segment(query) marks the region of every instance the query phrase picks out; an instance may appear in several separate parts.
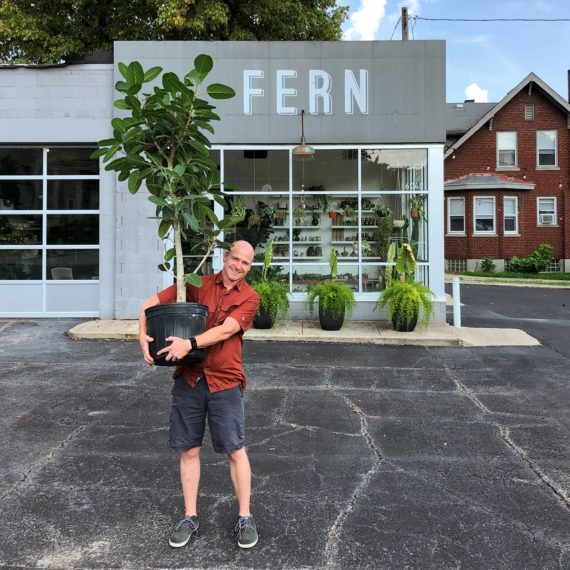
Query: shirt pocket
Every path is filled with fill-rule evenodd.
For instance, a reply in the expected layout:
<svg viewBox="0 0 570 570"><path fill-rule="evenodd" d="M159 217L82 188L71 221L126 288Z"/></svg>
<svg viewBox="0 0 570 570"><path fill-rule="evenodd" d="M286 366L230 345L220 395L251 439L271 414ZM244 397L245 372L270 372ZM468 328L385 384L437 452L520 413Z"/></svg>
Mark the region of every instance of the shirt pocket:
<svg viewBox="0 0 570 570"><path fill-rule="evenodd" d="M228 316L232 315L231 314L238 305L236 302L232 304L223 304L221 305L216 317L216 321L214 327L222 324Z"/></svg>

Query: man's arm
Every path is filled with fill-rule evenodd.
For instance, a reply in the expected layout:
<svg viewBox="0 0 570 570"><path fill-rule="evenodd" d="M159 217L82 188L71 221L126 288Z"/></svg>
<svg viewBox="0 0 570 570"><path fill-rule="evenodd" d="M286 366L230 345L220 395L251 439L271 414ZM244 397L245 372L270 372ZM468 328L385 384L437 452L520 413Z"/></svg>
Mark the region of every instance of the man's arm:
<svg viewBox="0 0 570 570"><path fill-rule="evenodd" d="M195 337L198 348L203 348L214 345L227 339L241 330L241 326L233 317L228 316L222 324L207 330L203 333ZM166 361L179 360L187 355L193 349L189 339L182 339L178 337L169 337L164 340L171 342L171 344L158 352L157 355L166 354Z"/></svg>
<svg viewBox="0 0 570 570"><path fill-rule="evenodd" d="M153 341L154 339L147 335L147 323L145 309L160 304L160 301L158 295L154 295L145 301L142 306L139 317L139 340L144 359L149 365L154 363L149 351L149 343Z"/></svg>

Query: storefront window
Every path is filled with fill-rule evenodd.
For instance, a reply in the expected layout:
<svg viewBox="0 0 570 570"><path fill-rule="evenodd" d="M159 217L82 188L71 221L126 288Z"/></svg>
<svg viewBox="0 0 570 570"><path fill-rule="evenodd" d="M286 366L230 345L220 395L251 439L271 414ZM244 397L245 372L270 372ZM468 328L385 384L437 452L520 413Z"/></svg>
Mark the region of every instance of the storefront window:
<svg viewBox="0 0 570 570"><path fill-rule="evenodd" d="M99 279L99 161L89 158L93 148L58 148L0 148L0 253L2 264L0 280L22 280ZM49 246L73 246L55 248Z"/></svg>
<svg viewBox="0 0 570 570"><path fill-rule="evenodd" d="M225 180L241 187L230 194L228 211L245 211L245 221L226 233L226 241L247 240L255 247L256 255L254 261L258 267L262 264L267 244L273 240L273 264L284 275L291 278L292 292L306 292L309 286L330 277L329 257L332 249L336 250L339 267L339 279L350 285L356 292L369 293L380 291L384 287L383 272L394 263L395 254L403 241L411 243L419 262L427 261L427 150L423 149L318 149L313 159L296 159L287 150L257 151L246 158L246 151L224 150ZM289 164L292 172L291 192L282 190L290 186L288 180ZM260 186L259 176L266 177L265 187ZM362 174L359 180L359 159Z"/></svg>
<svg viewBox="0 0 570 570"><path fill-rule="evenodd" d="M99 210L99 180L48 180L47 187L47 207L51 210Z"/></svg>
<svg viewBox="0 0 570 570"><path fill-rule="evenodd" d="M99 278L99 250L73 249L65 249L51 250L47 249L47 280L60 280L75 279L80 280L95 279Z"/></svg>
<svg viewBox="0 0 570 570"><path fill-rule="evenodd" d="M0 280L39 280L42 276L42 255L41 250L23 249L18 250L14 249L0 249Z"/></svg>
<svg viewBox="0 0 570 570"><path fill-rule="evenodd" d="M42 150L38 148L0 148L0 176L17 176L42 175Z"/></svg>
<svg viewBox="0 0 570 570"><path fill-rule="evenodd" d="M42 190L43 184L41 180L0 180L0 210L42 210Z"/></svg>

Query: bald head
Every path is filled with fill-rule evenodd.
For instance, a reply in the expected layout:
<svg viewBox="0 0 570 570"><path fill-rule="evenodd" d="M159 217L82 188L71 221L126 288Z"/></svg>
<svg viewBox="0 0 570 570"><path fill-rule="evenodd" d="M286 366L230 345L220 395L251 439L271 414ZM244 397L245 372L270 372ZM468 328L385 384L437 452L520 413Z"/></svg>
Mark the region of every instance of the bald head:
<svg viewBox="0 0 570 570"><path fill-rule="evenodd" d="M254 256L254 248L246 241L240 240L233 243L231 249L225 252L222 274L226 287L230 288L246 276L251 268Z"/></svg>
<svg viewBox="0 0 570 570"><path fill-rule="evenodd" d="M239 240L235 242L231 246L230 252L237 253L248 258L251 263L254 257L254 250L250 243L244 240Z"/></svg>

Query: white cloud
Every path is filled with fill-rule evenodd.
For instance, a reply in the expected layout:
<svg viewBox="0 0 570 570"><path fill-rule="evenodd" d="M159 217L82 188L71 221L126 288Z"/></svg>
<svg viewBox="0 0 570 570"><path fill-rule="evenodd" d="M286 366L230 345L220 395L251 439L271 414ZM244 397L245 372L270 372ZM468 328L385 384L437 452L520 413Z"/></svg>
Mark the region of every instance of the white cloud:
<svg viewBox="0 0 570 570"><path fill-rule="evenodd" d="M359 40L370 41L375 39L375 34L379 31L380 23L384 16L387 0L361 0L359 8L351 15L349 27L344 31L343 39L348 40Z"/></svg>
<svg viewBox="0 0 570 570"><path fill-rule="evenodd" d="M489 94L488 90L482 88L476 83L472 83L465 89L466 99L472 99L476 102L488 102L488 94Z"/></svg>

